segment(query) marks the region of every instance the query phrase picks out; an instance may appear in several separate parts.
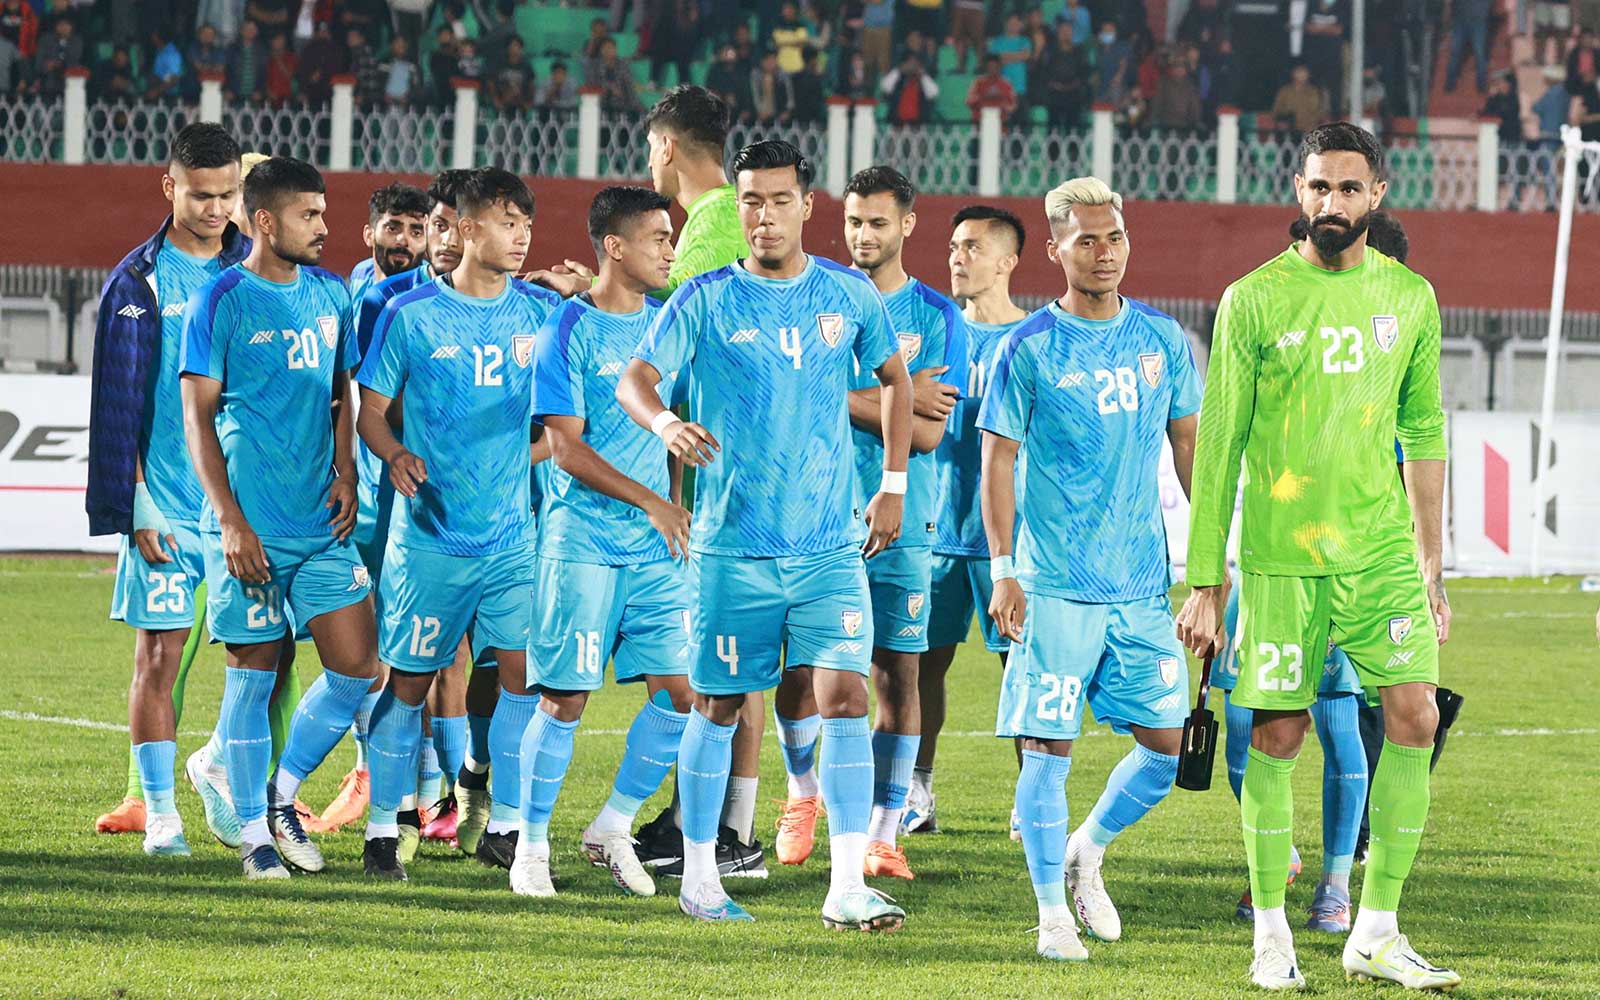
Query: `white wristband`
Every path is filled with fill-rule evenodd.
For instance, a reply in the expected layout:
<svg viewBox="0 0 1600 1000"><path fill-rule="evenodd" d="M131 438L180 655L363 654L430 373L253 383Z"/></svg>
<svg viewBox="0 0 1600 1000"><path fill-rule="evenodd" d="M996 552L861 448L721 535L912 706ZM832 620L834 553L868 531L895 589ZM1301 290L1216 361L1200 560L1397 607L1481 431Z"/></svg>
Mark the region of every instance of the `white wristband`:
<svg viewBox="0 0 1600 1000"><path fill-rule="evenodd" d="M995 582L1005 579L1015 579L1013 560L1011 555L991 557L990 573L991 581Z"/></svg>
<svg viewBox="0 0 1600 1000"><path fill-rule="evenodd" d="M884 470L881 475L880 492L888 494L903 495L907 492L907 471L898 471Z"/></svg>
<svg viewBox="0 0 1600 1000"><path fill-rule="evenodd" d="M682 423L681 417L669 409L660 412L651 421L650 428L654 434L661 437L666 429L676 424Z"/></svg>

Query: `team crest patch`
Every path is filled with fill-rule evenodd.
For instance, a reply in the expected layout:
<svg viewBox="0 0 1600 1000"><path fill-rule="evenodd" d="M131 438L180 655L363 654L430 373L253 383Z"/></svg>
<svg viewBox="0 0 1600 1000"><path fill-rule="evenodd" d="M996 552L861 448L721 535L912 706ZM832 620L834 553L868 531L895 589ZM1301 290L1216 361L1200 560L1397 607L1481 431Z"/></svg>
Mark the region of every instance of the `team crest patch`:
<svg viewBox="0 0 1600 1000"><path fill-rule="evenodd" d="M926 595L922 592L912 592L907 595L906 602L906 607L909 618L919 618L925 604Z"/></svg>
<svg viewBox="0 0 1600 1000"><path fill-rule="evenodd" d="M1168 687L1173 686L1177 681L1179 673L1179 659L1172 657L1160 657L1157 662L1161 678Z"/></svg>
<svg viewBox="0 0 1600 1000"><path fill-rule="evenodd" d="M900 352L907 364L911 363L920 353L922 338L920 334L914 333L897 333Z"/></svg>
<svg viewBox="0 0 1600 1000"><path fill-rule="evenodd" d="M1412 618L1408 616L1399 616L1388 619L1388 633L1392 642L1397 645L1402 644L1412 628Z"/></svg>
<svg viewBox="0 0 1600 1000"><path fill-rule="evenodd" d="M1158 353L1139 354L1140 369L1145 382L1154 389L1160 382L1163 374L1163 356Z"/></svg>
<svg viewBox="0 0 1600 1000"><path fill-rule="evenodd" d="M1397 316L1373 316L1371 321L1375 343L1383 351L1387 353L1394 347L1398 340L1399 334Z"/></svg>
<svg viewBox="0 0 1600 1000"><path fill-rule="evenodd" d="M514 360L519 367L526 368L531 362L535 339L534 335L513 335L512 340L513 356Z"/></svg>
<svg viewBox="0 0 1600 1000"><path fill-rule="evenodd" d="M317 320L322 340L327 349L333 350L337 344L338 334L338 319L334 316L318 316Z"/></svg>
<svg viewBox="0 0 1600 1000"><path fill-rule="evenodd" d="M818 333L827 346L831 348L837 347L842 338L844 330L844 317L840 314L819 314L817 317Z"/></svg>
<svg viewBox="0 0 1600 1000"><path fill-rule="evenodd" d="M858 610L847 610L841 612L841 625L846 635L853 637L858 636L863 620L863 613Z"/></svg>
<svg viewBox="0 0 1600 1000"><path fill-rule="evenodd" d="M370 573L365 565L352 566L353 585L349 589L353 591L370 587Z"/></svg>

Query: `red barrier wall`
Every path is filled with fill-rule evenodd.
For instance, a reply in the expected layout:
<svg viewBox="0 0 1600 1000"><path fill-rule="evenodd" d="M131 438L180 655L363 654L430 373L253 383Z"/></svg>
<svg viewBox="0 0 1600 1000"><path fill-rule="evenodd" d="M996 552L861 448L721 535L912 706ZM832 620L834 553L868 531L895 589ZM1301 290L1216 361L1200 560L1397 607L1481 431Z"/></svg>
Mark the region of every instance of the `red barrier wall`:
<svg viewBox="0 0 1600 1000"><path fill-rule="evenodd" d="M0 164L0 188L7 204L0 223L0 263L109 267L151 233L165 211L158 168ZM1125 288L1131 296L1217 299L1226 285L1285 247L1293 206L1232 206L1176 202L1130 202L1127 213L1133 255ZM1553 213L1400 212L1412 245L1411 265L1431 280L1443 305L1502 308L1548 308L1556 231ZM564 179L533 179L537 211L531 266L544 266L565 256L593 260L584 232L588 204L599 183ZM324 263L344 272L365 253L359 235L370 190L400 175L328 174L331 236ZM907 269L938 287L947 286L946 243L949 216L978 197L926 195L917 201L922 224L907 246ZM1060 274L1045 256L1041 197L992 199L1015 210L1028 225L1028 244L1013 289L1020 294L1052 295L1061 290ZM1582 214L1574 220L1567 309L1600 312L1600 219ZM806 244L811 251L842 259L842 211L839 202L820 194ZM398 178L425 185L424 176Z"/></svg>

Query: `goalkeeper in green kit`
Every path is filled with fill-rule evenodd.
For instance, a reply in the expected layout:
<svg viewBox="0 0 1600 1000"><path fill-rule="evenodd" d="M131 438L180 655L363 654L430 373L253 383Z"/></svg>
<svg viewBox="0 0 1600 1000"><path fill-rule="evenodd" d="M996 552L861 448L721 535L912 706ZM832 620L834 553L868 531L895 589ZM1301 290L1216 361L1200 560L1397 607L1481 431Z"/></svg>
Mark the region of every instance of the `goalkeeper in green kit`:
<svg viewBox="0 0 1600 1000"><path fill-rule="evenodd" d="M1461 978L1419 957L1398 927L1396 914L1403 884L1418 849L1429 806L1429 757L1437 722L1438 647L1448 638L1450 613L1441 577L1441 531L1445 449L1439 370L1441 326L1436 300L1429 282L1365 244L1367 222L1385 194L1383 153L1373 135L1350 123L1333 123L1305 135L1294 185L1310 236L1229 286L1219 306L1197 437L1187 575L1193 591L1178 618L1178 635L1196 655L1207 656L1227 640L1222 626L1227 594L1227 537L1238 491L1243 490L1236 703L1255 712L1241 799L1242 821L1255 915L1254 983L1270 990L1305 988L1283 907L1292 828L1291 776L1309 725L1325 651L1331 640L1347 653L1369 698L1381 698L1388 734L1371 786L1371 843L1360 907L1342 956L1346 975L1431 990L1451 990ZM1404 449L1403 483L1394 471L1395 441Z"/></svg>

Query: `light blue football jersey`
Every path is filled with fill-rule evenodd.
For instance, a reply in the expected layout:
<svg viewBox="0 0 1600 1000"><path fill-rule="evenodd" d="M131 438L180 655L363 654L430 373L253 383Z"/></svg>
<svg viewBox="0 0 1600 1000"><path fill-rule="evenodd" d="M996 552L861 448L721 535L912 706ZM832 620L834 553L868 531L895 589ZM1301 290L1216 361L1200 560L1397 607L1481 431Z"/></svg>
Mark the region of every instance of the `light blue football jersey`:
<svg viewBox="0 0 1600 1000"><path fill-rule="evenodd" d="M185 310L183 373L209 377L222 383L217 429L232 491L247 521L259 536L314 537L328 536L334 512L325 506L335 473L331 411L334 374L358 364L352 304L342 278L320 267L298 267L293 283L272 283L237 263L194 293ZM206 503L201 522L202 530L218 530L216 512Z"/></svg>
<svg viewBox="0 0 1600 1000"><path fill-rule="evenodd" d="M675 371L689 379L688 397L692 418L705 426L723 447L709 465L697 471L691 546L696 552L754 558L809 554L862 542L866 533L856 490L847 397L856 357L867 370L877 370L898 348L881 296L865 275L809 254L804 270L794 278L778 280L754 276L738 262L700 275L678 287L634 353L663 373Z"/></svg>
<svg viewBox="0 0 1600 1000"><path fill-rule="evenodd" d="M404 392L402 412L407 448L426 462L429 476L414 498L396 497L389 531L396 544L452 555L471 556L495 553L531 540L529 436L531 427L533 364L537 330L560 300L555 293L511 279L501 294L489 300L462 295L442 276L394 299L379 316L369 353L357 378L363 386L392 399Z"/></svg>
<svg viewBox="0 0 1600 1000"><path fill-rule="evenodd" d="M935 453L939 482L938 529L933 551L940 555L988 558L989 552L981 512L979 485L982 461L980 433L977 426L978 415L992 376L998 352L1005 339L1024 319L1001 325L969 322L965 323L968 336L969 357L963 394L949 418L945 435Z"/></svg>
<svg viewBox="0 0 1600 1000"><path fill-rule="evenodd" d="M968 358L968 342L965 322L954 302L912 277L900 288L883 297L901 351L910 372L944 365L948 370L937 380L961 389ZM936 452L910 455L901 535L891 547L930 547L935 540L939 481ZM864 506L878 493L883 469L883 441L876 434L852 426L859 500ZM851 389L865 389L879 385L871 370L858 365Z"/></svg>
<svg viewBox="0 0 1600 1000"><path fill-rule="evenodd" d="M626 314L606 313L581 296L566 300L547 320L539 335L535 360L534 413L537 419L552 415L584 418L583 440L620 472L666 498L670 490L667 449L659 437L634 422L615 399L617 381L662 305L649 297L640 311ZM586 487L552 461L540 508L539 549L542 557L612 566L623 566L670 558L668 547L642 510ZM665 402L673 398L674 375L666 374L657 390Z"/></svg>
<svg viewBox="0 0 1600 1000"><path fill-rule="evenodd" d="M1125 297L1118 315L1110 320L1094 321L1072 316L1054 302L1030 315L1004 340L978 421L979 428L1022 442L1025 458L1018 463L1020 531L1016 550L1018 579L1032 591L1080 602L1113 603L1164 595L1169 587L1169 562L1159 494L1158 472L1168 421L1197 412L1202 391L1186 336L1175 319Z"/></svg>
<svg viewBox="0 0 1600 1000"><path fill-rule="evenodd" d="M159 359L149 367L141 436L141 456L145 482L155 506L168 517L197 523L206 497L194 472L186 444L180 386L180 367L185 307L191 295L222 271L218 258L197 258L164 241L157 254L155 270L156 298L161 315L161 343Z"/></svg>
<svg viewBox="0 0 1600 1000"><path fill-rule="evenodd" d="M357 342L361 357L368 357L375 326L384 306L400 295L433 280L431 267L426 263L368 285L362 293L352 295L357 310L356 329ZM359 481L370 490L378 489L386 475L384 464L358 437L356 444L356 458ZM356 278L361 264L351 274L351 287L354 292Z"/></svg>
<svg viewBox="0 0 1600 1000"><path fill-rule="evenodd" d="M362 301L362 297L368 289L381 282L385 277L377 272L375 260L370 255L359 261L352 269L346 282L353 301L358 304Z"/></svg>

